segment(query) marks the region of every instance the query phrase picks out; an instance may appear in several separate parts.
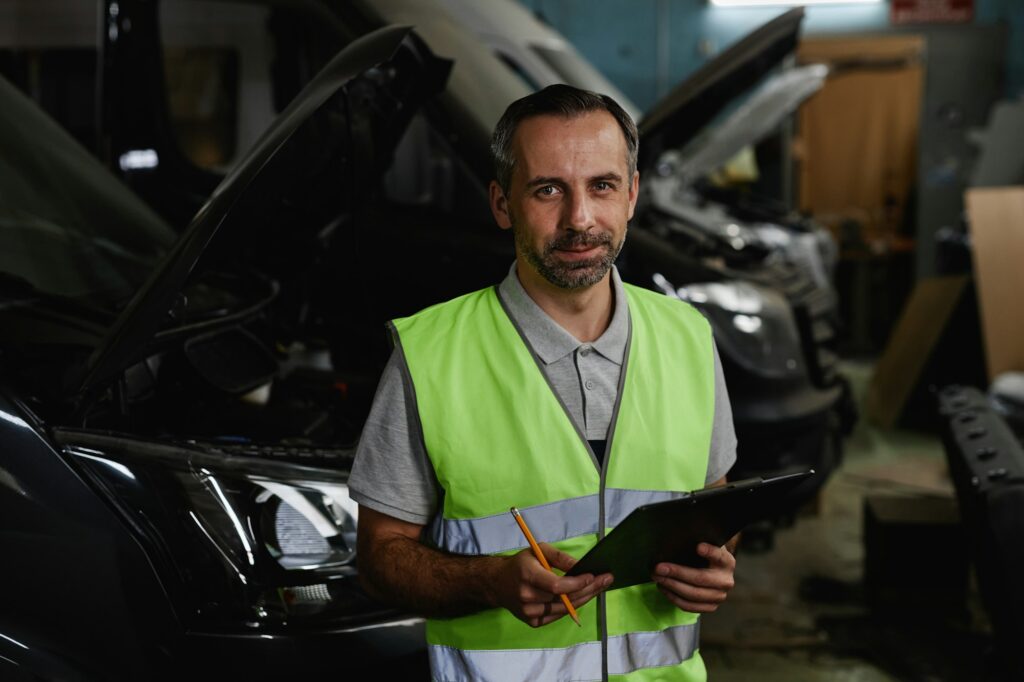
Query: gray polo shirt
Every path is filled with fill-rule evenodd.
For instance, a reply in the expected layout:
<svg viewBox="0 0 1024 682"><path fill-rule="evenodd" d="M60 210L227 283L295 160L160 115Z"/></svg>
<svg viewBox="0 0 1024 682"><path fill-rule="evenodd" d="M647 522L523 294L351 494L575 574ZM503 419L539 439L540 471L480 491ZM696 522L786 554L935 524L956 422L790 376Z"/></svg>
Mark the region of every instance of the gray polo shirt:
<svg viewBox="0 0 1024 682"><path fill-rule="evenodd" d="M513 322L517 325L540 360L545 374L575 423L588 440L604 440L609 429L629 333L629 309L617 269L611 271L615 305L611 322L601 337L590 343L581 343L545 313L528 295L518 279L514 263L497 290ZM350 496L358 503L402 520L424 525L434 517L441 491L426 451L404 356L395 350L388 361L360 439L349 482ZM706 483L712 482L724 477L736 459L736 437L720 360L715 349L715 406Z"/></svg>

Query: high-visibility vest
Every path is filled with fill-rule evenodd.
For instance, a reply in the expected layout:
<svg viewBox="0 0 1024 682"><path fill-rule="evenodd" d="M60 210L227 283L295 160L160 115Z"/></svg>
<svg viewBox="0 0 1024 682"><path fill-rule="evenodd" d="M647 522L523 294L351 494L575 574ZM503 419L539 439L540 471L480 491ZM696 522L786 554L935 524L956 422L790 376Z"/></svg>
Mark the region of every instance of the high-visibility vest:
<svg viewBox="0 0 1024 682"><path fill-rule="evenodd" d="M686 303L626 285L631 330L602 468L504 308L495 287L469 294L391 323L409 369L427 452L444 493L438 514L428 527L429 538L443 551L466 555L511 555L528 546L508 508L518 506L536 537L578 558L639 505L676 498L705 485L714 410L714 365L711 332L706 320ZM678 609L651 583L610 591L579 609L582 629L567 618L533 629L504 609L490 609L463 617L427 620L427 637L434 680L510 681L627 679L632 680L703 680L707 675L698 651L699 616Z"/></svg>

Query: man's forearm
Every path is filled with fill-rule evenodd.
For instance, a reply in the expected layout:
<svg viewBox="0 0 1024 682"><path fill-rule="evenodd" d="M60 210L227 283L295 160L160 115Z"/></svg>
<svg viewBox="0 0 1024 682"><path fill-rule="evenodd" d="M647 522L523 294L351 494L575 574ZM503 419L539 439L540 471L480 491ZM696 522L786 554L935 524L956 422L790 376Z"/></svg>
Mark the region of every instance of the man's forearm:
<svg viewBox="0 0 1024 682"><path fill-rule="evenodd" d="M497 606L493 588L496 574L502 559L494 557L471 557L451 555L429 547L412 538L397 535L379 540L360 550L359 568L363 585L373 597L428 617L452 617L465 615Z"/></svg>

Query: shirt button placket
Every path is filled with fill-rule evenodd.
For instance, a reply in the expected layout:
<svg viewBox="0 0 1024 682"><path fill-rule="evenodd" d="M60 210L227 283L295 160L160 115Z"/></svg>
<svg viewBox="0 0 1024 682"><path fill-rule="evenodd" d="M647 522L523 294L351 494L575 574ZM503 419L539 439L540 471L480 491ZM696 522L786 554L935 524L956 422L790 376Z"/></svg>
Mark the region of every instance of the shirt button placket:
<svg viewBox="0 0 1024 682"><path fill-rule="evenodd" d="M585 360L590 356L592 349L591 345L581 345L578 351L580 358ZM585 361L579 363L581 379L586 375L590 373L590 363ZM594 389L594 382L590 379L584 379L583 384L584 388L589 391Z"/></svg>

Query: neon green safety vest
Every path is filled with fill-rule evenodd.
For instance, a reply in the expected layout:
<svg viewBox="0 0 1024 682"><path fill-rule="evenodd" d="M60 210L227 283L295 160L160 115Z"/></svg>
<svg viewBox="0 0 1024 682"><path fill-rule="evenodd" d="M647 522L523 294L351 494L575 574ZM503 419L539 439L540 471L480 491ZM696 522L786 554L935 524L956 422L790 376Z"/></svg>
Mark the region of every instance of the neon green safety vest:
<svg viewBox="0 0 1024 682"><path fill-rule="evenodd" d="M392 322L411 375L427 451L443 491L443 506L427 530L439 549L463 555L509 555L528 546L508 508L520 508L538 541L549 543L578 558L639 505L678 497L705 484L714 409L714 365L710 326L696 310L676 300L626 285L631 329L602 469L554 391L492 288L472 293ZM521 681L526 680L704 680L707 674L698 651L698 615L681 611L660 594L653 582L608 592L579 609L582 629L566 617L540 628L531 628L504 609L491 609L463 617L427 620L427 635L433 678L439 680Z"/></svg>

